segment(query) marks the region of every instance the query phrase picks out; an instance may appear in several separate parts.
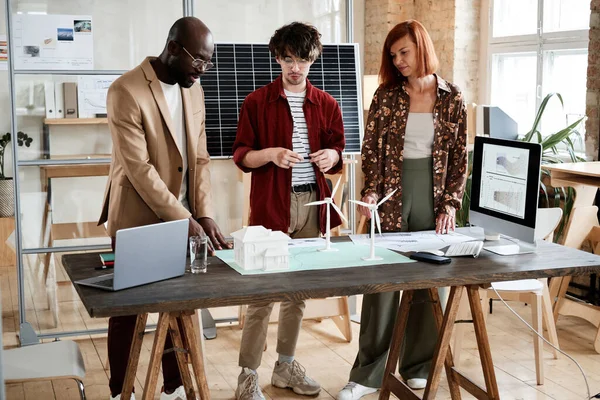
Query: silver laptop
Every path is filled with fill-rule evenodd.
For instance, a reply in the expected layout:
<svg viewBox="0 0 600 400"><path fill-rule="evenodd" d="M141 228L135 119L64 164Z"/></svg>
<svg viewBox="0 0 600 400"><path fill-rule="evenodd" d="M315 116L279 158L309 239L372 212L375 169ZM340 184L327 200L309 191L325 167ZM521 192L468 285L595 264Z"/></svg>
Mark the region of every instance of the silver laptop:
<svg viewBox="0 0 600 400"><path fill-rule="evenodd" d="M119 230L116 234L116 247L114 269L113 273L77 281L75 283L107 290L114 291L159 281L183 275L185 273L188 230L189 221L187 219Z"/></svg>

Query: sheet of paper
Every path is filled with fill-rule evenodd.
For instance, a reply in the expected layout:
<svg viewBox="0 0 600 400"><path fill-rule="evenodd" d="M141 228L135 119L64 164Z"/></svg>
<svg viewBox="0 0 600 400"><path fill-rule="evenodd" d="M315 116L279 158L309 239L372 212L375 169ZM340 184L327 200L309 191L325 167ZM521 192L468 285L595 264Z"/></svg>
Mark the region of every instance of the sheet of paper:
<svg viewBox="0 0 600 400"><path fill-rule="evenodd" d="M62 15L54 14L45 15L33 14L14 14L13 34L15 57L15 69L43 70L50 69L68 70L89 69L94 69L93 56L93 28L91 16Z"/></svg>
<svg viewBox="0 0 600 400"><path fill-rule="evenodd" d="M109 86L120 76L117 75L78 75L77 97L78 105L78 112L79 118L94 118L98 114L106 114L107 94Z"/></svg>
<svg viewBox="0 0 600 400"><path fill-rule="evenodd" d="M375 246L403 252L429 250L439 249L455 243L459 243L473 240L473 238L456 232L451 232L447 234L436 234L435 231L421 231L419 232L407 232L376 234L375 241ZM364 233L359 235L350 235L351 240L358 245L370 246L371 242L370 236Z"/></svg>
<svg viewBox="0 0 600 400"><path fill-rule="evenodd" d="M291 250L291 248L310 247L315 247L319 248L321 247L325 247L326 243L325 239L321 238L308 238L304 239L293 239L288 242L288 246Z"/></svg>

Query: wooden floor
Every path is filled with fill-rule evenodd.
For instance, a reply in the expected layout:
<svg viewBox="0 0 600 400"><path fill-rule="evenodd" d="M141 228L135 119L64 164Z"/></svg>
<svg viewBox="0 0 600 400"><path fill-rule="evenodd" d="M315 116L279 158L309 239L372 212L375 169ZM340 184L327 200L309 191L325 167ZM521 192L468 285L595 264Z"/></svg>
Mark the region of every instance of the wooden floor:
<svg viewBox="0 0 600 400"><path fill-rule="evenodd" d="M536 386L532 338L527 328L500 303L495 303L494 313L487 320L492 354L502 399L535 399L582 400L586 395L584 381L576 366L564 356L555 361L548 350L545 354L545 386ZM332 321L304 321L295 358L306 367L309 374L324 387L316 399L332 399L345 384L357 350L359 324L353 324L354 338L353 343L346 343ZM236 325L218 327L218 338L206 342L207 374L212 398L217 399L233 399L239 371L237 361L241 332ZM592 341L595 333L593 327L584 321L575 318L561 317L558 324L558 332L561 348L575 358L582 366L587 374L592 396L600 391L600 355L593 352ZM106 335L75 337L84 356L87 372L84 382L88 399L109 399L108 373L103 367L106 357ZM52 318L46 300L46 290L41 284L39 268L33 263L26 266L26 303L28 320L39 332L51 332ZM74 381L55 380L7 385L7 400L79 399ZM106 327L106 320L90 319L70 284L58 284L59 309L59 331ZM3 344L9 349L17 345L18 318L16 273L14 268L0 268L0 288L2 295ZM290 391L275 388L270 385L270 375L277 356L275 350L277 326L272 323L268 335L268 347L259 370L260 384L266 397L272 399L296 399L305 398ZM463 354L459 366L481 384L482 380L472 329L465 337ZM151 332L145 338L136 385L137 392L141 394L153 336ZM531 310L523 304L511 303L526 320L530 320ZM444 377L443 383L438 395L439 399L450 399ZM215 311L222 314L235 314L235 309ZM371 400L378 398L376 393L364 398ZM463 399L473 399L463 390Z"/></svg>

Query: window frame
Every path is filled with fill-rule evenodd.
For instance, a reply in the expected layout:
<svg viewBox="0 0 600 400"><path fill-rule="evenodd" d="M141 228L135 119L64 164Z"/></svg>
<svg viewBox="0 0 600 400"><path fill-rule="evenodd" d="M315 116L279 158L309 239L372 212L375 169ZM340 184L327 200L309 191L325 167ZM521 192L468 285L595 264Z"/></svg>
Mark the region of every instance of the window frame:
<svg viewBox="0 0 600 400"><path fill-rule="evenodd" d="M485 84L480 86L484 90L480 90L479 97L481 104L490 104L492 92L492 61L494 55L499 54L529 52L535 51L537 55L536 94L536 109L538 109L543 99L544 52L554 50L585 49L589 52L589 29L584 29L543 33L544 0L537 0L537 32L532 34L497 37L493 37L494 27L493 13L495 0L483 0L481 16L482 38L480 66L482 73L481 81Z"/></svg>

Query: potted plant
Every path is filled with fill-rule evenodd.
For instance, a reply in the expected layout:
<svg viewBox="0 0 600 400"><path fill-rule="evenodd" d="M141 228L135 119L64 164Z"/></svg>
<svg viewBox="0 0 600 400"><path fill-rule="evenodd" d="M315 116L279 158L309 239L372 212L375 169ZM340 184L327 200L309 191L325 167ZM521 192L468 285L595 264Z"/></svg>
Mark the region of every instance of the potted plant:
<svg viewBox="0 0 600 400"><path fill-rule="evenodd" d="M0 217L10 217L14 215L14 191L13 178L9 177L6 177L5 170L5 152L11 140L11 133L9 132L0 137ZM17 142L19 146L23 146L30 147L33 139L23 132L19 131L17 134Z"/></svg>
<svg viewBox="0 0 600 400"><path fill-rule="evenodd" d="M564 162L564 157L561 157L561 151L567 153L571 162L586 161L575 153L574 141L581 138L579 128L585 117L581 118L552 134L543 137L540 131L540 123L548 103L552 97L556 97L564 107L562 96L558 93L549 93L543 100L536 114L532 128L519 140L523 141L540 143L542 147L542 165L553 164ZM540 203L548 207L558 207L563 205L563 218L555 234L555 239L561 236L573 205L575 194L573 188L548 188L544 182L549 176L549 171L543 168L540 180ZM458 226L468 226L468 212L470 205L470 196L472 169L472 151L469 155L468 179L466 185L461 209L457 213L456 220Z"/></svg>

